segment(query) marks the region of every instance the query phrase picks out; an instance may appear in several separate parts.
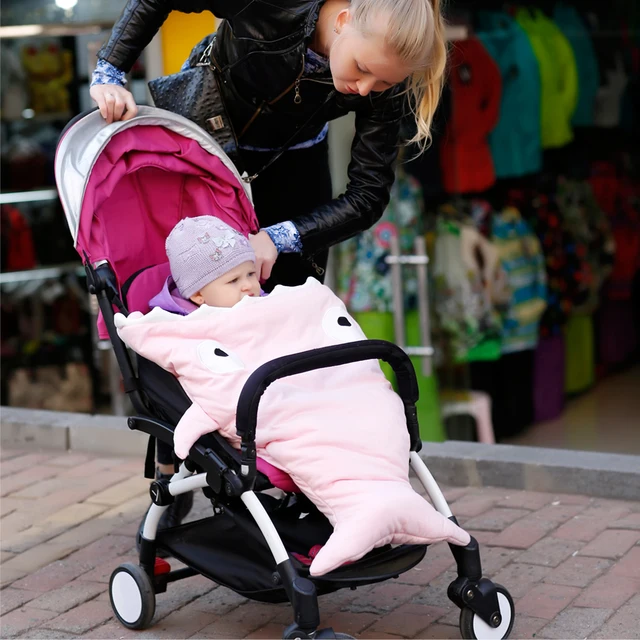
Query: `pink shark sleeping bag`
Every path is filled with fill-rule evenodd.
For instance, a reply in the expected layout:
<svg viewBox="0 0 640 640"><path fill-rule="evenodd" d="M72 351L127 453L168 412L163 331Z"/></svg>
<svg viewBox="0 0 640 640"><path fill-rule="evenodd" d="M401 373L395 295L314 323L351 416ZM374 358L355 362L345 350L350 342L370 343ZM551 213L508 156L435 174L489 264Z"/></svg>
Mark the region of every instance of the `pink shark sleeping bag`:
<svg viewBox="0 0 640 640"><path fill-rule="evenodd" d="M426 544L444 540L466 546L470 535L443 516L411 488L408 478L409 439L402 402L385 378L377 361L366 361L301 374L276 381L266 390L259 407L256 440L258 456L287 473L334 526L334 532L309 567L312 575L322 575L385 544ZM266 362L285 355L366 338L337 296L328 288L310 277L304 285L295 287L277 286L268 297L246 297L232 308L201 307L187 316L178 316L157 308L147 314L115 315L119 335L130 348L176 375L193 403L175 429L174 444L177 455L184 459L199 436L217 429L237 447L240 441L235 430L235 411L241 389L252 372Z"/></svg>

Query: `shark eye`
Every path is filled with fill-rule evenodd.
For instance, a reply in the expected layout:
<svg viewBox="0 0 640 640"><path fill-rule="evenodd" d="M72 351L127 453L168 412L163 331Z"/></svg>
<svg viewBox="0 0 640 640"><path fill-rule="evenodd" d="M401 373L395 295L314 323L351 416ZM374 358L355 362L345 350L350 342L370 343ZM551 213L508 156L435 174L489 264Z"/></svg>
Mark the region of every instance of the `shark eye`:
<svg viewBox="0 0 640 640"><path fill-rule="evenodd" d="M365 335L350 315L346 311L343 307L331 307L325 313L322 322L323 329L328 336L339 342L350 342L367 339Z"/></svg>
<svg viewBox="0 0 640 640"><path fill-rule="evenodd" d="M241 358L217 342L212 340L207 340L200 343L197 348L197 353L200 360L207 369L214 373L221 374L225 374L243 370L245 366Z"/></svg>

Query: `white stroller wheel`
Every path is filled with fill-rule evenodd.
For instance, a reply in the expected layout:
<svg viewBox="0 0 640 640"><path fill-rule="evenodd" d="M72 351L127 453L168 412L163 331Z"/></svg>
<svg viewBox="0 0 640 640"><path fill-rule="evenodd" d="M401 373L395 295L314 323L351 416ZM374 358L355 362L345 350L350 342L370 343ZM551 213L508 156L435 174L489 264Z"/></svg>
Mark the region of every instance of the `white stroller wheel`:
<svg viewBox="0 0 640 640"><path fill-rule="evenodd" d="M140 566L129 563L125 563L116 568L110 577L109 592L111 605L115 615L122 624L128 628L138 630L147 628L150 624L155 613L155 594L152 582L146 572Z"/></svg>
<svg viewBox="0 0 640 640"><path fill-rule="evenodd" d="M470 609L465 607L461 610L460 617L460 629L462 637L467 640L502 640L508 638L513 627L515 616L515 606L511 597L507 590L500 585L496 584L498 601L502 621L498 627L492 627Z"/></svg>

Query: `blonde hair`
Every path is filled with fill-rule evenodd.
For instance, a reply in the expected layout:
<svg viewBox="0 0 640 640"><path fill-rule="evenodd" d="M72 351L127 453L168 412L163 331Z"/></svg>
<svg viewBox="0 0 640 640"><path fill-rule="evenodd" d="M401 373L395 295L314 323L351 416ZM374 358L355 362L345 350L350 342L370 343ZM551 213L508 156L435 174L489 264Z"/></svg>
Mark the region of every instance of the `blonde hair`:
<svg viewBox="0 0 640 640"><path fill-rule="evenodd" d="M408 86L410 106L415 118L416 134L408 142L417 144L422 152L429 145L431 138L431 125L441 95L447 60L447 47L445 39L445 24L441 12L441 0L351 0L351 13L356 27L363 33L367 33L371 20L382 13L386 14L388 25L385 37L385 44L405 63L414 70L409 79Z"/></svg>

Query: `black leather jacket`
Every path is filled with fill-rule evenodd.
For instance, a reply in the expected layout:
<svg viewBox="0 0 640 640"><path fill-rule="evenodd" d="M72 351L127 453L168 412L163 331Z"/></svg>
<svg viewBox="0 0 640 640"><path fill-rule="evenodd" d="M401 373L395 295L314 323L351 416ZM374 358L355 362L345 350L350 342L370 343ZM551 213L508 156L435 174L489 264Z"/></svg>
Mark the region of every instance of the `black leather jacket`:
<svg viewBox="0 0 640 640"><path fill-rule="evenodd" d="M127 72L157 32L172 9L190 14L208 10L223 20L218 29L213 48L213 58L224 74L223 97L241 144L279 149L297 133L294 143L313 138L328 121L352 111L356 112L356 132L348 170L349 184L344 194L305 215L291 215L300 233L305 252L311 254L344 240L370 227L379 219L388 203L398 145L400 123L404 110L404 97L400 86L366 97L335 92L330 76L316 80L303 78L304 56L312 36L323 0L129 0L108 41L97 55ZM192 55L191 62L203 47L201 42Z"/></svg>

